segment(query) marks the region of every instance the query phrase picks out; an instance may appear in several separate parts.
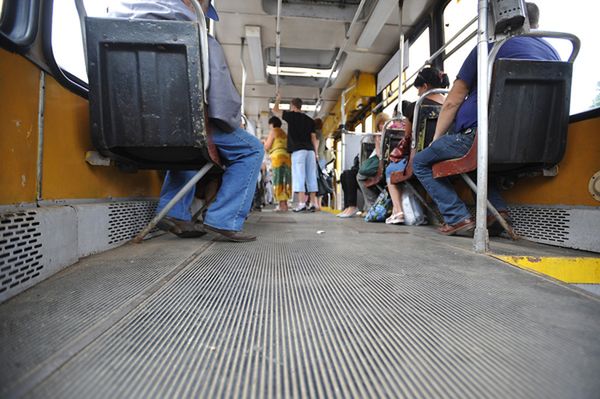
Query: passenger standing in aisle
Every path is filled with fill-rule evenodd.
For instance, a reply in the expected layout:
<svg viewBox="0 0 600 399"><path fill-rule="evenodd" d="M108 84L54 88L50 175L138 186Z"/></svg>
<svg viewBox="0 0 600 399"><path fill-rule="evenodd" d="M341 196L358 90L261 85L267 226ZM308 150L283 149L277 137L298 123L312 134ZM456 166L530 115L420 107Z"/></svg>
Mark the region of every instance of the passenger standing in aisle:
<svg viewBox="0 0 600 399"><path fill-rule="evenodd" d="M195 237L205 234L205 229L217 234L230 241L241 242L256 240L255 236L240 232L251 207L264 152L263 147L258 139L241 128L241 100L232 80L222 47L215 38L209 35L208 42L210 77L210 85L208 89L207 110L212 139L218 150L222 161L227 167L223 175L221 186L213 203L209 206L204 219L204 227L193 222L190 209L196 189L190 190L169 212L161 221L158 227L181 237ZM139 19L197 21L190 0L120 0L110 7L109 16L118 18ZM169 171L166 175L161 192L157 212L159 212L196 173L196 171ZM218 15L209 0L198 0L204 13L209 18L218 21Z"/></svg>
<svg viewBox="0 0 600 399"><path fill-rule="evenodd" d="M315 212L317 201L316 194L318 190L317 179L317 160L318 142L315 131L315 125L313 119L302 112L302 100L299 98L294 98L291 102L290 107L290 111L281 111L279 107L281 99L279 93L277 93L273 111L276 116L280 117L288 123L288 139L287 144L288 152L291 153L292 171L292 184L293 192L298 195L298 205L292 211L297 212L308 211ZM305 190L309 193L310 201L310 205L306 207L306 197Z"/></svg>
<svg viewBox="0 0 600 399"><path fill-rule="evenodd" d="M270 155L272 171L272 181L275 199L279 202L278 211L285 212L288 210L288 202L291 198L291 161L289 153L287 151L287 135L281 128L282 122L278 117L274 116L269 119L269 125L270 129L269 134L264 146L266 151L268 151Z"/></svg>

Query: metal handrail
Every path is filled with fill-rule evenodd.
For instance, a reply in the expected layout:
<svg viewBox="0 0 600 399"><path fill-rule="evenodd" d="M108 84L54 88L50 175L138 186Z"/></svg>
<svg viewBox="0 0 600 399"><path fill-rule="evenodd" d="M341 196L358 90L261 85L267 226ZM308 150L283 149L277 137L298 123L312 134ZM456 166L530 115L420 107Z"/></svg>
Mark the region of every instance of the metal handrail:
<svg viewBox="0 0 600 399"><path fill-rule="evenodd" d="M411 75L406 79L407 82L417 75L422 68L430 64L435 59L445 50L465 31L476 21L477 21L477 17L475 17L465 25L452 37L433 54L429 58ZM383 100L374 107L373 110L376 110L383 106L385 100ZM469 34L469 40L476 35L477 31L475 30ZM464 44L464 41L462 41L457 48ZM412 84L405 89L408 90ZM391 94L395 93L396 91L395 89ZM402 87L400 85L398 90Z"/></svg>
<svg viewBox="0 0 600 399"><path fill-rule="evenodd" d="M325 91L331 83L331 79L335 70L336 70L343 54L350 40L351 35L353 31L359 16L365 4L366 0L361 0L358 6L352 21L346 33L345 41L342 46L338 50L337 54L331 69L328 77L324 85L320 91L319 97L316 103L316 107L313 116L317 115L321 105Z"/></svg>

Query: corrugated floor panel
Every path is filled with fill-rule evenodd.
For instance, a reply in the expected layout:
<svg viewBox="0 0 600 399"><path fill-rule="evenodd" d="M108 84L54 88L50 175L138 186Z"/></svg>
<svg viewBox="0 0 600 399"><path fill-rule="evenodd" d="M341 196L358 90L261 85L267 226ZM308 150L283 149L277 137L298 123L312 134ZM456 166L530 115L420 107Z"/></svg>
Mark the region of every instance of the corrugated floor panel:
<svg viewBox="0 0 600 399"><path fill-rule="evenodd" d="M15 385L26 383L27 376L52 356L81 336L107 317L158 281L198 249L198 243L179 241L165 236L139 245L128 245L100 255L92 256L71 267L4 303L0 307L0 356L2 360L0 368L0 396L5 396ZM177 242L177 249L170 246L170 242Z"/></svg>
<svg viewBox="0 0 600 399"><path fill-rule="evenodd" d="M163 287L29 393L29 397L71 398L256 397L279 397L542 398L595 398L600 390L600 301L576 291L451 244L461 238L443 243L425 238L432 231L422 227L369 226L358 220L341 220L328 215L291 215L298 223L249 223L248 229L259 234L258 242L245 244L215 243ZM382 234L390 229L408 234Z"/></svg>

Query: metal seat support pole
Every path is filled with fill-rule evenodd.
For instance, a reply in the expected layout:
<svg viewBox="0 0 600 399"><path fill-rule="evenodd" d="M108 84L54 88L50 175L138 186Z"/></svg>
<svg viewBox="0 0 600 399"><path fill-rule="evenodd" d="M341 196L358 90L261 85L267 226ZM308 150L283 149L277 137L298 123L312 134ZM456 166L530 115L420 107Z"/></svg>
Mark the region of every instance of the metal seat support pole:
<svg viewBox="0 0 600 399"><path fill-rule="evenodd" d="M518 240L519 237L508 223L500 214L486 197L486 204L487 208L495 217L504 229L509 235L513 240ZM468 175L463 173L461 175L463 179L472 190L477 194L479 194L477 188L475 184ZM480 217L478 213L477 217ZM487 223L487 218L485 218L485 219Z"/></svg>
<svg viewBox="0 0 600 399"><path fill-rule="evenodd" d="M211 162L208 162L195 174L191 180L187 182L157 215L133 240L134 243L141 243L145 236L156 226L159 221L167 215L167 214L180 199L194 187L197 182L215 165Z"/></svg>

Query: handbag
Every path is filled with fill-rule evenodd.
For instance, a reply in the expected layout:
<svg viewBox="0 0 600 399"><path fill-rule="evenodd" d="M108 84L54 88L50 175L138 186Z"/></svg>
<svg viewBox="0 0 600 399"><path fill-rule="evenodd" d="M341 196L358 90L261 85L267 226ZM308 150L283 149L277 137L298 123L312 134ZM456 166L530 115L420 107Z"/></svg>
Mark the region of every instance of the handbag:
<svg viewBox="0 0 600 399"><path fill-rule="evenodd" d="M325 175L320 167L317 161L317 181L318 189L317 196L325 196L325 195L333 193L333 190L327 176Z"/></svg>
<svg viewBox="0 0 600 399"><path fill-rule="evenodd" d="M427 219L421 205L413 193L405 189L402 193L401 199L404 216L404 225L420 225L427 224Z"/></svg>
<svg viewBox="0 0 600 399"><path fill-rule="evenodd" d="M390 153L389 157L391 161L396 163L406 157L410 154L411 139L411 135L407 132L402 138L394 149Z"/></svg>
<svg viewBox="0 0 600 399"><path fill-rule="evenodd" d="M383 190L380 194L375 202L368 211L365 217L365 222L385 222L386 218L390 216L392 212L392 203L391 199L387 190Z"/></svg>
<svg viewBox="0 0 600 399"><path fill-rule="evenodd" d="M366 177L371 177L376 175L379 167L379 159L377 156L373 156L363 161L363 162L360 166L358 173Z"/></svg>

